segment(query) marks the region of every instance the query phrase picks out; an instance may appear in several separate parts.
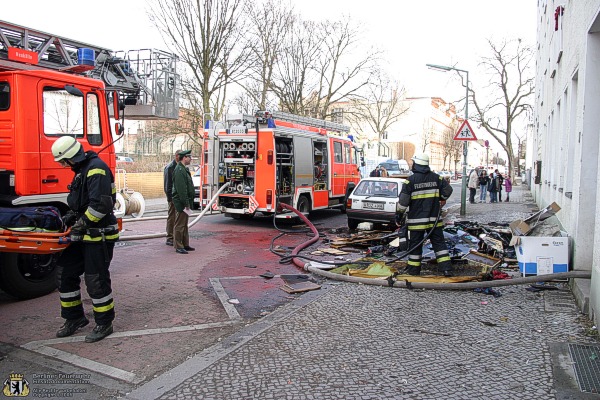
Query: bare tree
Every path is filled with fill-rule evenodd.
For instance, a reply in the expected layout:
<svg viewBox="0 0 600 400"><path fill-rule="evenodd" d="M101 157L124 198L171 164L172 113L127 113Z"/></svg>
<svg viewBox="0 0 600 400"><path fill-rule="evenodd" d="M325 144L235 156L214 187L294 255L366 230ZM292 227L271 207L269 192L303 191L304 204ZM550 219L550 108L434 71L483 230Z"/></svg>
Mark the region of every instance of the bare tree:
<svg viewBox="0 0 600 400"><path fill-rule="evenodd" d="M449 166L451 165L452 147L454 143L454 133L449 128L444 130L442 140L443 148L442 146L443 168L444 170L446 167L446 162L449 158Z"/></svg>
<svg viewBox="0 0 600 400"><path fill-rule="evenodd" d="M430 143L431 142L432 130L429 118L425 118L423 121L421 139L421 152L425 152L427 147Z"/></svg>
<svg viewBox="0 0 600 400"><path fill-rule="evenodd" d="M365 86L361 92L354 95L350 100L350 106L344 112L348 115L348 119L353 126L357 127L367 126L371 132L377 133L378 142L382 142L383 136L398 119L409 110L402 102L405 94L405 89L399 86L398 82L392 80L381 71L377 71L373 76L373 80L369 85Z"/></svg>
<svg viewBox="0 0 600 400"><path fill-rule="evenodd" d="M322 31L321 35L322 51L316 71L319 77L317 90L313 99L312 107L316 109L319 117L324 119L330 115L331 105L342 100L347 99L358 93L364 87L368 85L373 74L377 72L376 65L380 53L372 49L365 51L360 47L363 34L357 26L351 23L349 17L337 22L325 21L320 24Z"/></svg>
<svg viewBox="0 0 600 400"><path fill-rule="evenodd" d="M305 104L305 93L311 93L315 91L317 81L313 67L320 56L319 24L311 21L296 20L288 33L285 44L278 56L271 88L278 99L281 110L297 114L304 114L308 108Z"/></svg>
<svg viewBox="0 0 600 400"><path fill-rule="evenodd" d="M462 142L454 140L455 133L458 128L458 120L455 116L451 122L449 126L444 129L442 141L444 146L443 145L442 153L444 162L443 167L445 168L446 164L446 160L448 160L448 170L451 170L452 165L456 155L458 155L459 158L462 153L463 146Z"/></svg>
<svg viewBox="0 0 600 400"><path fill-rule="evenodd" d="M189 71L190 79L181 83L188 86L189 90L197 94L202 101L202 112L214 111L214 118L220 118L225 106L228 85L241 77L247 67L249 47L244 39L245 25L241 17L244 6L242 0L173 0L167 1L151 0L149 16L151 20L160 31L167 45L178 55Z"/></svg>
<svg viewBox="0 0 600 400"><path fill-rule="evenodd" d="M267 109L274 104L268 95L273 83L276 65L286 44L286 39L293 28L297 18L294 14L293 6L288 2L286 3L273 0L266 0L259 3L249 3L248 12L250 20L261 22L252 25L249 31L249 46L252 51L252 59L250 64L247 78L240 82L245 92L241 96L254 103L254 107L261 109Z"/></svg>
<svg viewBox="0 0 600 400"><path fill-rule="evenodd" d="M484 104L476 97L476 92L471 89L470 93L477 112L475 119L502 147L508 154L509 174L513 173L514 154L512 141L513 131L513 125L518 122L519 117L525 117L524 113L529 113L532 109L529 99L534 92L534 85L533 76L530 71L533 58L531 49L521 43L521 39L515 40L505 40L498 44L488 40L492 56L483 58L481 64L486 70L489 76L489 87L492 94L491 100Z"/></svg>
<svg viewBox="0 0 600 400"><path fill-rule="evenodd" d="M454 171L455 177L459 178L458 177L459 168L458 166L463 156L463 146L462 142L458 141L455 141L455 142L451 149L451 154L450 156L452 161L454 165Z"/></svg>
<svg viewBox="0 0 600 400"><path fill-rule="evenodd" d="M348 20L315 22L295 18L286 38L286 42L277 58L272 88L278 99L282 110L294 113L303 114L324 119L331 116L333 104L349 99L370 83L371 75L375 72L379 53L373 50L366 51L359 49L363 35L359 29Z"/></svg>

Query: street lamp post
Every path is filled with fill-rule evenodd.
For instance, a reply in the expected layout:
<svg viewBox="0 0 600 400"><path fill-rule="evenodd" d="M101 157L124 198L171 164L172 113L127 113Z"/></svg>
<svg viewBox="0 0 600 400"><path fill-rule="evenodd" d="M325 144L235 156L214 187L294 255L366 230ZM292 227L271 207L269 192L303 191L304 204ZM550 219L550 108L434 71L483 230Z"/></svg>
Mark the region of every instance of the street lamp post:
<svg viewBox="0 0 600 400"><path fill-rule="evenodd" d="M466 214L466 200L467 178L466 174L467 164L468 145L467 141L463 141L463 157L464 155L462 172L461 193L461 202L460 215L463 216ZM465 70L460 69L453 67L430 64L426 64L427 68L444 71L449 71L453 70L459 72L457 73L464 72L466 75L466 87L465 110L465 120L468 121L468 109L469 87L469 72Z"/></svg>

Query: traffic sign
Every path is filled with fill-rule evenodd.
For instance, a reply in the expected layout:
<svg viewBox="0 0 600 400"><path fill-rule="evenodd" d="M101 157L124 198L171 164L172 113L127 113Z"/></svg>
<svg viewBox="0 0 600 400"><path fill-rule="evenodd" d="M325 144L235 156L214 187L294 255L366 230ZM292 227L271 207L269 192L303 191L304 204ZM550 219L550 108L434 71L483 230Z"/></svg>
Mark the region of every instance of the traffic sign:
<svg viewBox="0 0 600 400"><path fill-rule="evenodd" d="M454 137L454 140L468 141L476 141L477 139L472 128L470 126L468 122L468 120L465 120L458 131L456 133Z"/></svg>

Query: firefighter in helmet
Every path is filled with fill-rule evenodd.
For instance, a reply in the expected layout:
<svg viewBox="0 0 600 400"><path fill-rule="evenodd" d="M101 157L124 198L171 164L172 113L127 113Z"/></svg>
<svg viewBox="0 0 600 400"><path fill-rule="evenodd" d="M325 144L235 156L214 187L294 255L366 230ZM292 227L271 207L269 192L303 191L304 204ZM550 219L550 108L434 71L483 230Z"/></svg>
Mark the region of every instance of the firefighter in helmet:
<svg viewBox="0 0 600 400"><path fill-rule="evenodd" d="M65 337L73 335L78 329L86 326L89 322L84 313L80 290L80 276L84 274L87 291L92 301L96 327L85 338L85 342L95 342L104 338L113 332L112 322L115 314L109 269L115 244L119 237L119 231L113 209L116 199L116 191L113 174L105 162L93 151L84 152L82 145L72 136L63 136L56 140L52 147L53 158L64 167L70 167L75 175L70 185L67 200L70 211L62 218L66 225L71 227L71 243L62 253L58 261L58 285L61 307L61 315L66 321L56 334L57 337Z"/></svg>
<svg viewBox="0 0 600 400"><path fill-rule="evenodd" d="M452 267L448 249L444 239L443 230L443 221L438 217L442 207L450 196L453 190L448 182L430 169L429 164L429 156L425 153L416 155L412 158L413 164L412 168L413 174L403 181L396 213L396 222L399 226L405 212L407 212L406 224L408 228L410 253L408 259L408 266L406 272L411 275L419 275L421 271L421 265L423 240L426 232L431 231L430 238L437 261L439 270L446 276L452 276Z"/></svg>

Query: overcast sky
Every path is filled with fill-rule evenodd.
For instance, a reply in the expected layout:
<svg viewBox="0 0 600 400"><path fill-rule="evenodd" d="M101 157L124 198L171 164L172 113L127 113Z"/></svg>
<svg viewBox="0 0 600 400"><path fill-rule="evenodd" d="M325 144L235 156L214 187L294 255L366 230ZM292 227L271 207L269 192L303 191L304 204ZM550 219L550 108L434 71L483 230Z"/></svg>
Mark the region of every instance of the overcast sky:
<svg viewBox="0 0 600 400"><path fill-rule="evenodd" d="M501 1L479 0L369 0L290 0L298 12L308 19L340 19L342 15L348 15L363 27L366 42L378 47L385 52L384 56L390 63L384 67L408 90L408 96L440 96L449 101L456 100L465 92L458 81L451 79L451 74L433 71L426 68L425 63L453 66L470 71L471 85L477 89L478 79L477 64L488 48L486 39L520 38L533 47L536 39L536 0L505 0ZM114 50L128 50L146 48L167 49L147 18L145 0L104 0L99 2L82 0L4 0L0 19L61 36Z"/></svg>
<svg viewBox="0 0 600 400"><path fill-rule="evenodd" d="M536 0L506 0L500 1L478 0L420 0L416 1L386 0L290 0L296 9L308 19L338 19L343 15L348 15L364 29L366 42L372 44L385 51L385 57L389 62L388 70L409 89L409 94L413 96L443 95L447 90L446 86L456 86L458 82L447 79L449 74L430 71L425 67L426 63L454 65L458 68L469 70L473 81L477 83L476 68L478 61L487 49L486 39L520 38L532 46L535 42L536 20ZM142 48L153 48L168 50L146 17L146 0L104 0L100 2L92 2L84 0L22 0L3 2L0 19L113 50L128 50Z"/></svg>

